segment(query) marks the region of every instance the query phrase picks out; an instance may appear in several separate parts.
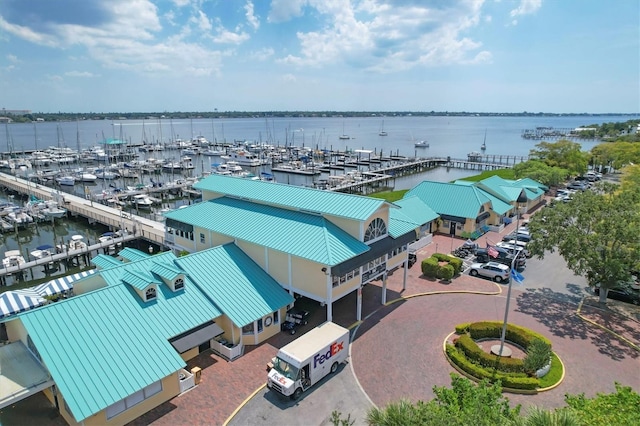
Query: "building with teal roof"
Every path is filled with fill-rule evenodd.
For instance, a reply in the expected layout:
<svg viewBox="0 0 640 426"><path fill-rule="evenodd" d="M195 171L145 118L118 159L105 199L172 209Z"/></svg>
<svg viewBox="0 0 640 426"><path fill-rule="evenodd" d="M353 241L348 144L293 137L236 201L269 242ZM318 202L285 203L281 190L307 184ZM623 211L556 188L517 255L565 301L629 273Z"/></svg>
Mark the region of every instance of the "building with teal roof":
<svg viewBox="0 0 640 426"><path fill-rule="evenodd" d="M452 183L423 181L405 194L403 201L416 197L439 215L438 227L434 230L466 238L479 236L493 227L499 228L510 221L509 217L513 216L518 212L522 213L541 205L544 201L544 195L547 188L543 185L531 179L507 180L497 176L492 176L477 182L461 180ZM402 206L402 201L395 203Z"/></svg>
<svg viewBox="0 0 640 426"><path fill-rule="evenodd" d="M361 287L373 279L383 278L382 301L386 303L386 276L391 270L407 266L408 244L416 240L417 232L424 223L414 212L403 215L397 214L398 206L381 199L221 175L212 175L194 185L202 192L203 203L165 213L165 244L177 252L197 253L203 250L232 242L292 295L304 296L326 306L327 320L332 320L332 303L352 293L357 294L354 320L361 320L362 314ZM256 321L253 330L257 341L264 330ZM241 331L245 336L249 331L248 327Z"/></svg>
<svg viewBox="0 0 640 426"><path fill-rule="evenodd" d="M178 259L171 251L150 256L134 249L126 249L121 261L102 262L98 271L74 283L74 296L10 318L4 322L10 342L0 354L0 359L21 357L32 360L33 366L29 372L0 370L0 408L41 391L58 407L62 416L71 424L102 425L126 424L153 408L196 385L196 375L186 369L186 361L211 348L230 360L241 355L245 344L254 344L279 332L281 320L295 299L234 243L231 242ZM253 324L260 324L261 333L253 333Z"/></svg>

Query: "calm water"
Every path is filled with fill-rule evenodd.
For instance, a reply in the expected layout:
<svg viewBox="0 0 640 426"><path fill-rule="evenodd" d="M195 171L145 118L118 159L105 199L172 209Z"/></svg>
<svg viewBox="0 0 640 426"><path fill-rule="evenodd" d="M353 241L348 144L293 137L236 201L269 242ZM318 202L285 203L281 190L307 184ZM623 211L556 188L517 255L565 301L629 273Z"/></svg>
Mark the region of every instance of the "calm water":
<svg viewBox="0 0 640 426"><path fill-rule="evenodd" d="M6 126L0 137L0 151L16 151L45 148L49 146L66 146L77 149L96 145L105 138L115 137L138 145L145 140L149 143L167 143L173 139L190 139L194 136L201 135L212 141L254 140L281 146L293 145L332 149L367 149L385 153L392 152L407 156L450 156L465 159L468 152L479 151L486 134L486 154L527 155L537 142L521 138L522 130L542 126L558 128L571 128L607 122L622 122L635 118L631 116L563 116L559 117L384 117L348 118L333 117L321 118L266 118L170 120L109 120L51 123L13 123ZM429 148L415 150L414 141L425 140L431 144ZM599 142L594 140L579 141L585 150L589 150ZM382 125L389 136L378 136ZM338 139L341 134L349 135L352 139L344 140Z"/></svg>

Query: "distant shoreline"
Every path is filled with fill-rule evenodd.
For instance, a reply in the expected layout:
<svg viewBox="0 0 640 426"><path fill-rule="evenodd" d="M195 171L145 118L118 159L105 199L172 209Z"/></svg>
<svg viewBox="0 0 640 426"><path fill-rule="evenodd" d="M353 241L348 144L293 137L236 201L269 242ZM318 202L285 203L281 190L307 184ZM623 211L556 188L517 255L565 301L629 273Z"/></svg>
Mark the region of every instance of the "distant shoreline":
<svg viewBox="0 0 640 426"><path fill-rule="evenodd" d="M640 112L632 113L537 113L521 112L517 113L497 112L440 112L432 111L428 112L412 111L221 111L199 112L113 112L107 113L87 112L83 113L75 112L63 112L51 113L33 112L26 110L14 113L8 109L1 109L0 117L6 117L17 123L24 122L39 122L89 120L148 120L171 119L223 119L246 118L291 118L296 117L315 118L369 118L382 117L431 117L582 117L609 116L640 117Z"/></svg>

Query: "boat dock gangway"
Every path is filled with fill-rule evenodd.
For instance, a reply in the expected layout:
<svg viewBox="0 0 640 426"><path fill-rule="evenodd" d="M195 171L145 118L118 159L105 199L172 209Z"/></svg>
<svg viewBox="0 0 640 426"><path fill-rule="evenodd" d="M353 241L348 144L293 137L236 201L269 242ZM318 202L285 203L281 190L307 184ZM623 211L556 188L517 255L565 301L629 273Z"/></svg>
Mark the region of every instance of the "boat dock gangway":
<svg viewBox="0 0 640 426"><path fill-rule="evenodd" d="M102 251L107 251L112 246L122 246L123 243L137 239L140 236L132 234L126 234L120 237L115 237L107 241L92 244L80 249L68 249L67 247L59 253L52 254L49 256L19 264L19 265L0 268L0 281L6 276L23 273L35 267L43 265L46 267L53 263L85 256L85 260L88 265L89 259Z"/></svg>
<svg viewBox="0 0 640 426"><path fill-rule="evenodd" d="M92 223L99 222L113 229L120 229L138 238L142 238L160 245L164 245L164 224L159 222L126 212L121 209L104 205L91 199L87 199L70 194L11 175L0 173L0 185L14 191L26 194L31 194L42 200L56 200L60 206L66 209L73 214L85 217Z"/></svg>

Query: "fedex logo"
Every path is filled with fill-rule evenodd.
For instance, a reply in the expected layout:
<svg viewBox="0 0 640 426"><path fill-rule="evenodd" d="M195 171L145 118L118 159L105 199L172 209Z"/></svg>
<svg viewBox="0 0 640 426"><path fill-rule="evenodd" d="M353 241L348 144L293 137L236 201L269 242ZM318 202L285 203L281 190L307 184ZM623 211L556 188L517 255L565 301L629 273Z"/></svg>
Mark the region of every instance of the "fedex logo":
<svg viewBox="0 0 640 426"><path fill-rule="evenodd" d="M342 350L343 350L344 346L344 342L334 342L326 353L322 354L323 353L316 354L314 357L314 370L318 364L322 364Z"/></svg>

